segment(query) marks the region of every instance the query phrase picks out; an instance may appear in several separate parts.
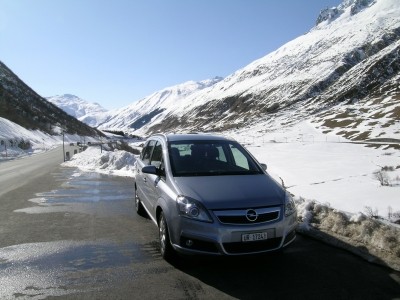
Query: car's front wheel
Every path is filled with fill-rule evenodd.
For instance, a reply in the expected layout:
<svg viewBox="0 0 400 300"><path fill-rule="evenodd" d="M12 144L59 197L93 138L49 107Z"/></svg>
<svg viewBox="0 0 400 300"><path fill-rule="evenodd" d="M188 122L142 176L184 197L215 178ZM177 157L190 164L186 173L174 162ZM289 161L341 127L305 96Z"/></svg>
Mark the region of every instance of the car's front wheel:
<svg viewBox="0 0 400 300"><path fill-rule="evenodd" d="M160 249L162 257L167 260L172 259L174 255L174 250L171 244L169 236L169 232L165 217L163 212L161 212L159 218L159 231Z"/></svg>

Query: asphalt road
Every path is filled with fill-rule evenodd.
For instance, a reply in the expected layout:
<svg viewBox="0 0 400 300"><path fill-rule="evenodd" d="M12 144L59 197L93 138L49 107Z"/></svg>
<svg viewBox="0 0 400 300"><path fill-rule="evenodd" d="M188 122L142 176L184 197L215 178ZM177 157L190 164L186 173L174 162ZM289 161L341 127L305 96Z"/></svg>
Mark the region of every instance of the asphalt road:
<svg viewBox="0 0 400 300"><path fill-rule="evenodd" d="M295 243L282 254L240 258L184 258L172 263L164 262L159 253L156 228L150 220L139 216L134 212L132 179L102 175L95 173L83 173L75 169L60 167L62 153L59 149L42 155L0 164L0 299L132 299L400 299L400 274L389 269L369 263L353 255L306 237L299 236Z"/></svg>

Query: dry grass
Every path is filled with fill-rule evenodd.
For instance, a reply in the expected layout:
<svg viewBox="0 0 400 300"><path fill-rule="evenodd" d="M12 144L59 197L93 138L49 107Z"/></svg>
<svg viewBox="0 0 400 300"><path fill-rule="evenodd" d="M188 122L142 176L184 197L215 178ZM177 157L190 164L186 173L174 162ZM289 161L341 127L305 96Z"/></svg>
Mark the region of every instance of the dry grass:
<svg viewBox="0 0 400 300"><path fill-rule="evenodd" d="M348 120L350 119L345 120L327 119L322 125L329 128L338 128L346 127L350 125L355 121L351 120Z"/></svg>
<svg viewBox="0 0 400 300"><path fill-rule="evenodd" d="M315 234L319 236L318 232L324 232L330 240L340 240L345 248L369 260L390 266L394 269L400 270L400 229L396 227L388 225L380 220L369 217L361 213L351 216L314 201L307 201L301 198L295 200L299 211L299 218L300 220L299 231L311 235Z"/></svg>

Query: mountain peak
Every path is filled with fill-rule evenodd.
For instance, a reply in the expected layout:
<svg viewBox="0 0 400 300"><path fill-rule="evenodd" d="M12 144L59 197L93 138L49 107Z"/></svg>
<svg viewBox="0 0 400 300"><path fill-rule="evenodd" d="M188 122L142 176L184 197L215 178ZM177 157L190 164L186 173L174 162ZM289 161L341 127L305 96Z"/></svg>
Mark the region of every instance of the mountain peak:
<svg viewBox="0 0 400 300"><path fill-rule="evenodd" d="M46 97L47 100L60 108L70 115L78 119L83 117L88 114L102 113L108 111L101 106L97 103L91 103L82 99L77 96L70 94L65 94L61 95L58 95L50 97Z"/></svg>
<svg viewBox="0 0 400 300"><path fill-rule="evenodd" d="M349 16L352 16L363 10L368 7L376 3L376 0L344 0L338 7L326 8L321 11L316 21L316 26L326 21L328 24L347 12L349 13Z"/></svg>
<svg viewBox="0 0 400 300"><path fill-rule="evenodd" d="M73 99L79 98L77 96L70 94L65 94L60 97L68 98Z"/></svg>

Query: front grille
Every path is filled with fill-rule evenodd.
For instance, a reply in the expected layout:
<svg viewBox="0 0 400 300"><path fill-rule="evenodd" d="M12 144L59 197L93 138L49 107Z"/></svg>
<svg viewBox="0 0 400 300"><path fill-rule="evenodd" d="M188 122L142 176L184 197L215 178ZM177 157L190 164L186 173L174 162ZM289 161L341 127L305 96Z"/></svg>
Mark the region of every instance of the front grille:
<svg viewBox="0 0 400 300"><path fill-rule="evenodd" d="M264 241L246 242L239 242L227 243L223 243L223 246L226 252L230 254L237 254L254 253L266 251L273 250L279 247L282 240L282 238L272 238Z"/></svg>
<svg viewBox="0 0 400 300"><path fill-rule="evenodd" d="M255 224L275 221L279 219L281 214L280 213L281 210L280 207L274 207L272 208L265 208L249 209L227 210L215 210L214 213L220 222L224 224ZM257 218L255 220L247 217L250 211L257 214Z"/></svg>

